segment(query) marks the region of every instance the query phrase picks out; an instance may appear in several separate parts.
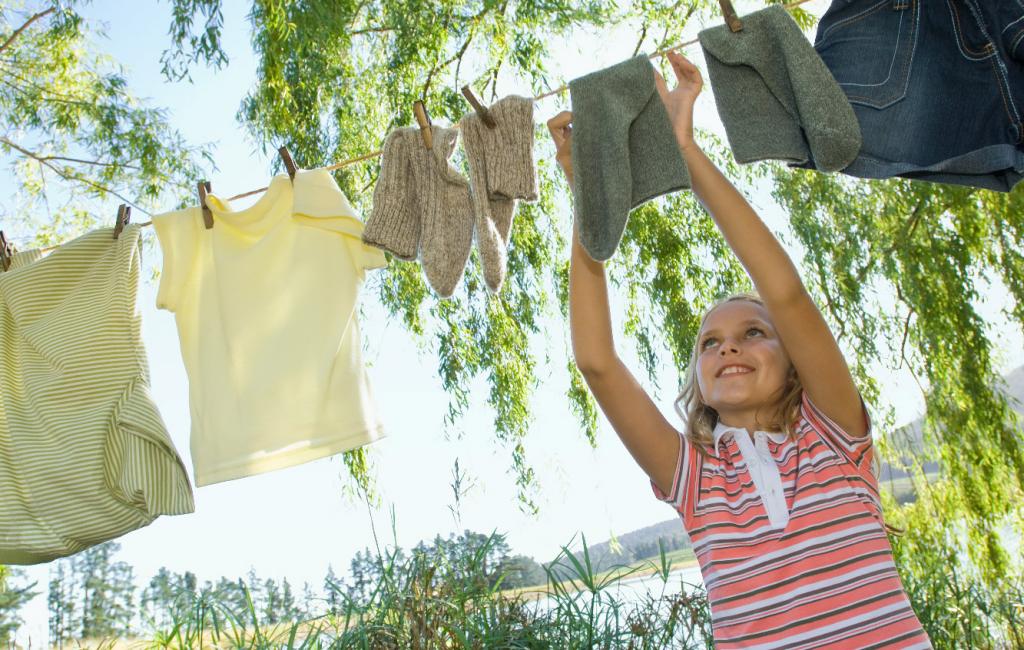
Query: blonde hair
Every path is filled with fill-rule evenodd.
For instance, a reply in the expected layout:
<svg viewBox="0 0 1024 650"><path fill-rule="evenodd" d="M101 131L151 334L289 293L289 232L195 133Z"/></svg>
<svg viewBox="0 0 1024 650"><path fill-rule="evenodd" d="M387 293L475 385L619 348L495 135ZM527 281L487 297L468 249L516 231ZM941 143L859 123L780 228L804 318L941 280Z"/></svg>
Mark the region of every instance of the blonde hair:
<svg viewBox="0 0 1024 650"><path fill-rule="evenodd" d="M698 382L697 364L700 353L700 333L709 315L718 307L729 302L747 301L764 307L764 302L755 293L738 293L721 300L711 307L701 319L682 390L673 405L685 424L684 435L703 455L713 446L713 431L718 421L718 412L703 401ZM795 369L791 364L784 384L781 389L765 424L766 429L783 431L793 440L796 435L794 428L799 419L803 388Z"/></svg>

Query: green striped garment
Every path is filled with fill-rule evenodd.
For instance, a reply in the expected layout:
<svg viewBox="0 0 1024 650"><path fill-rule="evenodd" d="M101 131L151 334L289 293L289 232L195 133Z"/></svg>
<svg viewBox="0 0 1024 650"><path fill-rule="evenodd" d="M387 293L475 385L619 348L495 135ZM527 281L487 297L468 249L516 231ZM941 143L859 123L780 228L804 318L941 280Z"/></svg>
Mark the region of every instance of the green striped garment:
<svg viewBox="0 0 1024 650"><path fill-rule="evenodd" d="M195 510L188 476L149 392L149 372L141 339L136 300L140 268L140 225L128 225L116 241L110 228L95 230L60 247L44 258L36 251L15 254L11 269L0 273L0 564L32 564L68 555L150 524L159 514L183 514Z"/></svg>

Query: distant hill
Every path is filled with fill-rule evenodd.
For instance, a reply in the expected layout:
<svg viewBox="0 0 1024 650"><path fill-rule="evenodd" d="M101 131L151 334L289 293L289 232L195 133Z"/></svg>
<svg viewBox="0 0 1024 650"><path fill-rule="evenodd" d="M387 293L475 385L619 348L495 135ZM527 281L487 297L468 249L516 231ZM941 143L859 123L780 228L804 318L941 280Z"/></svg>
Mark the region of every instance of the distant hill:
<svg viewBox="0 0 1024 650"><path fill-rule="evenodd" d="M663 543L666 552L682 548L690 548L690 542L680 519L678 517L620 535L615 540L622 552L618 553L612 551L612 539L588 546L590 560L596 573L609 569L616 565L626 564L634 561L659 556L659 538ZM582 561L582 553L575 553L576 557Z"/></svg>
<svg viewBox="0 0 1024 650"><path fill-rule="evenodd" d="M679 518L674 518L617 536L616 540L621 549L621 553L613 553L611 539L587 547L596 572L603 571L615 565L658 556L658 539L663 541L666 551L689 547L690 543ZM908 475L904 470L909 464L910 456L915 453L922 454L924 447L922 437L923 418L920 418L892 433L896 448L908 452L903 463L883 463L879 477L880 482L895 481ZM1017 368L1004 377L1006 384L1006 393L1014 409L1024 417L1024 365ZM934 473L940 470L936 461L926 461L923 466L926 473ZM576 556L582 559L582 553Z"/></svg>
<svg viewBox="0 0 1024 650"><path fill-rule="evenodd" d="M911 459L915 456L924 457L926 453L923 437L923 428L924 420L922 416L891 434L891 441L895 449L903 454L902 459L892 464L883 462L879 478L883 481L894 480L907 476L906 469L911 466ZM1019 414L1024 416L1024 366L1020 366L1012 371L1003 378L1006 384L1005 393L1010 402L1011 407ZM925 462L923 466L926 473L938 472L939 464L933 460Z"/></svg>

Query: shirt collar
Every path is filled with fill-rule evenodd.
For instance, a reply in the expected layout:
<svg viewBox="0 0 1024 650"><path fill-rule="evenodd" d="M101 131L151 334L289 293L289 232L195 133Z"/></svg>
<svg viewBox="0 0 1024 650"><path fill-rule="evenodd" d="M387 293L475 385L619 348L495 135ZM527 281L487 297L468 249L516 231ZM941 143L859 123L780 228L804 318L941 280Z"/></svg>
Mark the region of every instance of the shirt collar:
<svg viewBox="0 0 1024 650"><path fill-rule="evenodd" d="M716 451L720 442L726 435L736 432L742 432L746 433L746 429L738 427L731 427L720 422L717 422L713 432L713 447ZM778 444L784 443L787 438L787 434L780 432L773 432L755 431L755 433L763 433L774 442Z"/></svg>

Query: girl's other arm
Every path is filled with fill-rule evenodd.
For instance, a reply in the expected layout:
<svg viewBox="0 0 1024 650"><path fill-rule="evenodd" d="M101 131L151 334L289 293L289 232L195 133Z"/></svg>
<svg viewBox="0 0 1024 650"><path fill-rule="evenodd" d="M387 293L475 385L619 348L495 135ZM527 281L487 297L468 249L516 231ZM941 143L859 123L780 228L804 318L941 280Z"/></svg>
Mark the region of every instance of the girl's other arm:
<svg viewBox="0 0 1024 650"><path fill-rule="evenodd" d="M669 92L661 75L656 75L657 84L670 116L680 148L690 172L693 191L712 217L729 245L747 271L772 318L780 338L801 380L803 387L815 405L851 435L861 436L868 432L861 400L844 357L825 320L807 292L796 268L780 244L743 197L693 141L692 120L693 104L703 85L699 70L680 54L671 51L668 56L678 81L677 87Z"/></svg>
<svg viewBox="0 0 1024 650"><path fill-rule="evenodd" d="M573 353L576 364L605 415L633 457L659 489L667 494L672 488L681 442L678 432L671 426L616 353L614 345L604 265L591 259L579 242L577 230L574 223L569 281L570 322ZM548 126L557 149L556 157L571 186L573 182L571 154L571 112L562 112L549 120Z"/></svg>

